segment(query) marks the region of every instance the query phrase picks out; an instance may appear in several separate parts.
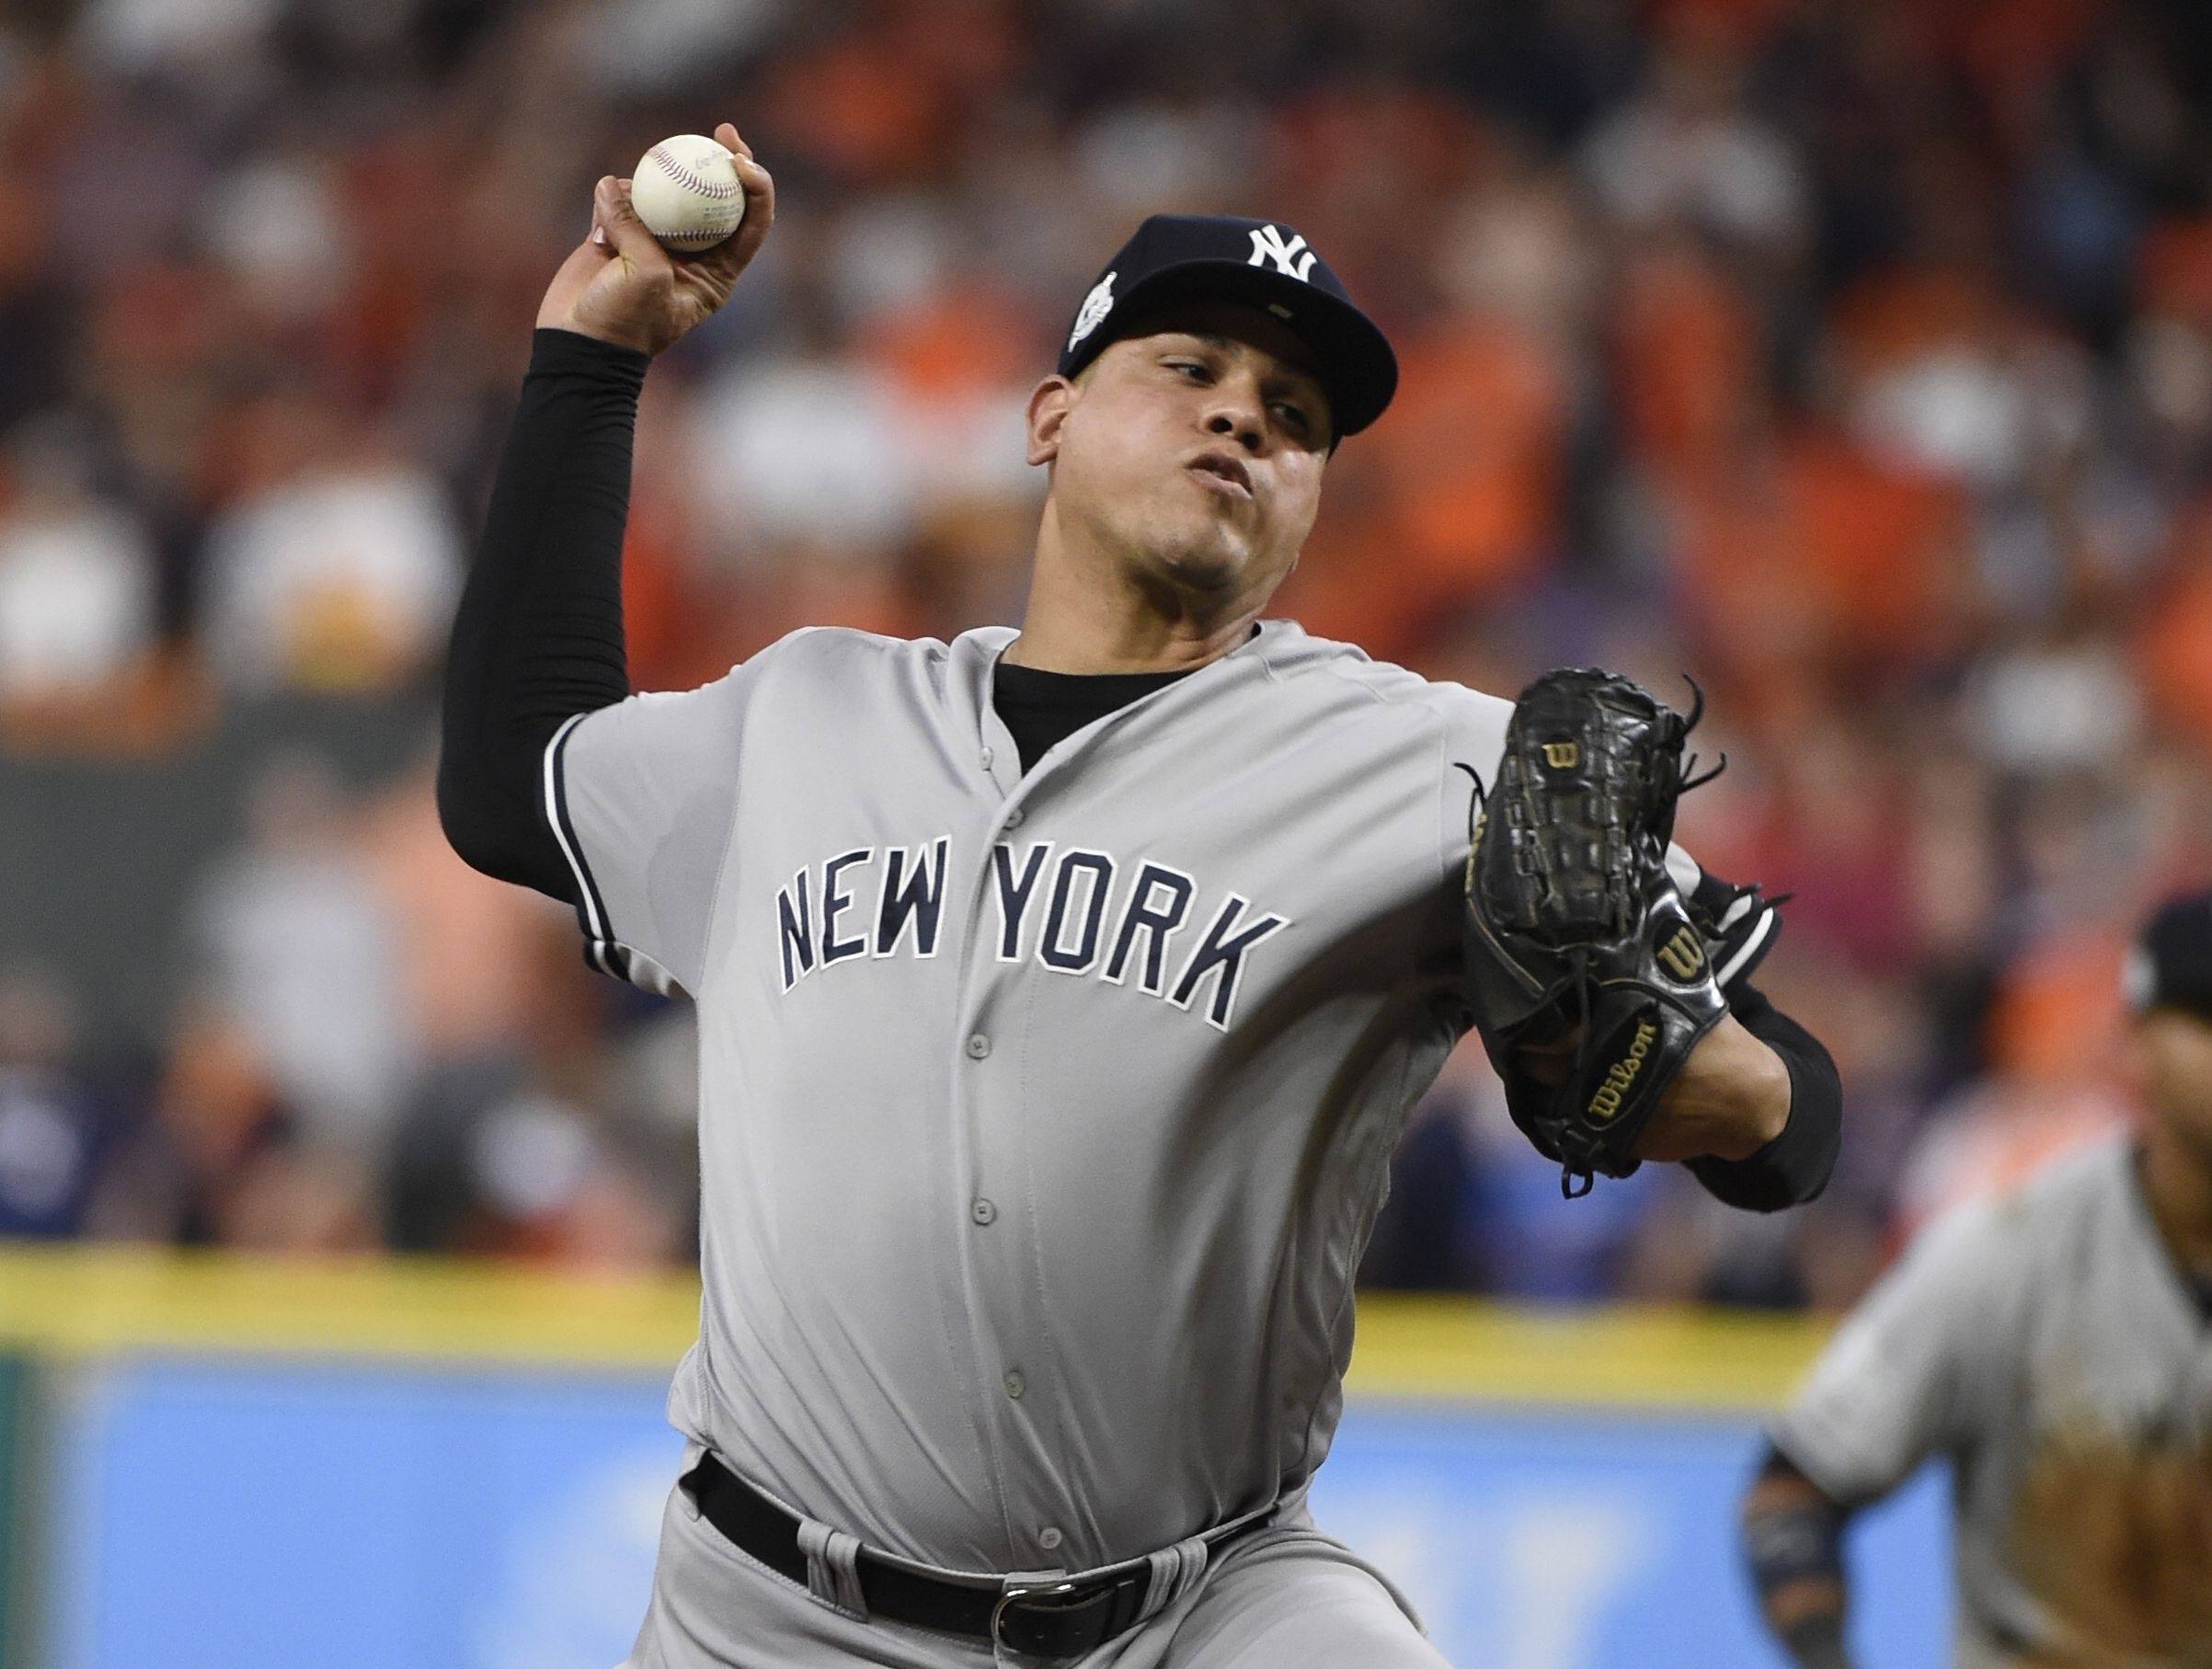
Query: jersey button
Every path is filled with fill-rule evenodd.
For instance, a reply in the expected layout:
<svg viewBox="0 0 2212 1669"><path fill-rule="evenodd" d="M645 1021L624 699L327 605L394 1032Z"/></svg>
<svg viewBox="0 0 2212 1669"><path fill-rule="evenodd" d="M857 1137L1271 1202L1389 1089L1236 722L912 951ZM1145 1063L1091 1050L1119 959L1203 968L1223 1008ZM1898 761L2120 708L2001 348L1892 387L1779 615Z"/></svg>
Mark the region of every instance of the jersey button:
<svg viewBox="0 0 2212 1669"><path fill-rule="evenodd" d="M980 763L983 770L988 771L992 767L995 756L992 749L986 747L980 750Z"/></svg>
<svg viewBox="0 0 2212 1669"><path fill-rule="evenodd" d="M1063 1538L1061 1530L1055 1526L1046 1526L1039 1532L1038 1540L1040 1546L1048 1550L1057 1549L1061 1544Z"/></svg>
<svg viewBox="0 0 2212 1669"><path fill-rule="evenodd" d="M965 1051L968 1058L979 1061L987 1057L991 1051L991 1042L986 1035L979 1033L970 1035L966 1041Z"/></svg>
<svg viewBox="0 0 2212 1669"><path fill-rule="evenodd" d="M1003 820L1003 827L1008 830L1017 829L1025 820L1026 814L1023 808L1017 806L1008 811Z"/></svg>
<svg viewBox="0 0 2212 1669"><path fill-rule="evenodd" d="M1026 1392L1026 1378L1019 1370L1015 1369L1006 1373L1003 1382L1005 1392L1010 1400L1020 1400Z"/></svg>
<svg viewBox="0 0 2212 1669"><path fill-rule="evenodd" d="M971 1203L970 1213L972 1221L979 1226L988 1226L994 1222L997 1215L995 1205L989 1198L979 1197Z"/></svg>

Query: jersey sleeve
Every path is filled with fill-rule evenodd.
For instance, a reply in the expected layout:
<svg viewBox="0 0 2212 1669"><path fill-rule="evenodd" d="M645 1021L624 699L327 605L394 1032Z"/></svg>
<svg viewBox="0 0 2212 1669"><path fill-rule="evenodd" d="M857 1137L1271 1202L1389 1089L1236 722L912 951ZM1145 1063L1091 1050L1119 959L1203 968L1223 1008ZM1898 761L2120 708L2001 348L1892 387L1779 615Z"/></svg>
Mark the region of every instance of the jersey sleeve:
<svg viewBox="0 0 2212 1669"><path fill-rule="evenodd" d="M1693 856L1678 845L1669 845L1667 866L1683 899L1707 938L1707 946L1718 987L1732 998L1744 988L1777 941L1782 922L1778 899L1768 898L1756 885L1736 885L1705 871Z"/></svg>
<svg viewBox="0 0 2212 1669"><path fill-rule="evenodd" d="M567 720L544 751L542 785L544 812L574 876L587 961L600 970L660 994L695 994L703 977L714 897L733 825L746 708L760 677L763 655L707 686L679 693L645 693Z"/></svg>
<svg viewBox="0 0 2212 1669"><path fill-rule="evenodd" d="M2007 1355L2007 1334L2018 1322L2017 1306L2007 1301L2005 1273L2015 1259L2003 1229L2004 1202L1975 1200L1923 1232L1838 1331L1771 1434L1775 1446L1831 1498L1851 1506L1888 1493L1930 1456L1956 1450L1969 1437L1990 1390L1992 1370Z"/></svg>

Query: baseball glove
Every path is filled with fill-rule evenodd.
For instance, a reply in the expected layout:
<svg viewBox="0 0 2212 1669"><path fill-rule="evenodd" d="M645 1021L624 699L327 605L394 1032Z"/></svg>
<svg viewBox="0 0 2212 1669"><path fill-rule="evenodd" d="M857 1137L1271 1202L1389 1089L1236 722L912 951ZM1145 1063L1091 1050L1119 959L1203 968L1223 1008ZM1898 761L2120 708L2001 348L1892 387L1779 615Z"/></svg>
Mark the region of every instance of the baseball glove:
<svg viewBox="0 0 2212 1669"><path fill-rule="evenodd" d="M1476 816L1464 879L1464 936L1470 1001L1490 1058L1505 1082L1512 1117L1541 1152L1561 1163L1567 1198L1588 1192L1595 1172L1623 1178L1638 1167L1632 1150L1692 1047L1727 1012L1704 940L1665 865L1679 794L1706 778L1687 779L1681 753L1702 698L1687 721L1630 680L1598 669L1546 672L1522 692L1508 723L1495 781L1476 786ZM1530 1066L1545 1057L1565 1069L1557 1084L1542 1081Z"/></svg>

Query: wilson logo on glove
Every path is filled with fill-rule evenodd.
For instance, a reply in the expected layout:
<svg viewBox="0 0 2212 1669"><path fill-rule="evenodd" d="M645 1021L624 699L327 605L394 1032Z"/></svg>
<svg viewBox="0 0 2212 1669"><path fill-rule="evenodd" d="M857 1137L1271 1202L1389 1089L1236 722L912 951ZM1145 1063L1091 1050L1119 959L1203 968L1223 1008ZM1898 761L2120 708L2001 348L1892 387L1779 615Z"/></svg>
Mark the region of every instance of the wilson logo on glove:
<svg viewBox="0 0 2212 1669"><path fill-rule="evenodd" d="M1685 924L1664 944L1657 948L1656 955L1679 979L1687 982L1699 977L1705 968L1706 961L1702 946L1694 930Z"/></svg>
<svg viewBox="0 0 2212 1669"><path fill-rule="evenodd" d="M1604 1081L1590 1101L1588 1111L1595 1119L1610 1120L1620 1110L1622 1097L1633 1081L1656 1035L1656 1027L1648 1022L1641 1022L1625 1057L1608 1069Z"/></svg>

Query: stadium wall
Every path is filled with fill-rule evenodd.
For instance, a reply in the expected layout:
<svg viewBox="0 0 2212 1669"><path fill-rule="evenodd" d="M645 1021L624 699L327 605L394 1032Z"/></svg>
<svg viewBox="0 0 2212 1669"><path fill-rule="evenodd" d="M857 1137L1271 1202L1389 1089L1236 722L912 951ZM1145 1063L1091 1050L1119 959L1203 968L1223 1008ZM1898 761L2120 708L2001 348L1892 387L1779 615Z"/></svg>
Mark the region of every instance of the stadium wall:
<svg viewBox="0 0 2212 1669"><path fill-rule="evenodd" d="M695 1328L697 1287L686 1279L620 1280L407 1258L319 1265L122 1251L23 1249L0 1252L0 1344L20 1366L0 1378L8 1420L7 1669L227 1669L312 1662L325 1669L607 1669L623 1655L644 1604L657 1519L681 1446L660 1416L667 1375ZM1313 1494L1317 1516L1398 1579L1453 1662L1516 1669L1772 1663L1734 1563L1732 1503L1756 1448L1758 1412L1781 1397L1820 1343L1817 1324L1664 1310L1542 1314L1450 1298L1365 1299L1344 1425ZM1867 1662L1932 1667L1943 1659L1946 1567L1941 1480L1930 1476L1869 1520L1853 1545L1864 1598L1855 1620Z"/></svg>

